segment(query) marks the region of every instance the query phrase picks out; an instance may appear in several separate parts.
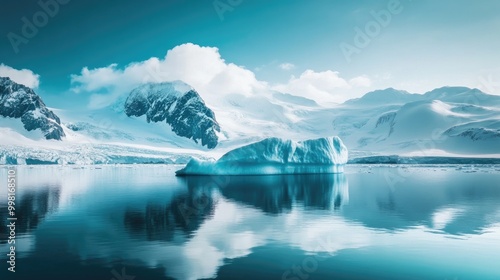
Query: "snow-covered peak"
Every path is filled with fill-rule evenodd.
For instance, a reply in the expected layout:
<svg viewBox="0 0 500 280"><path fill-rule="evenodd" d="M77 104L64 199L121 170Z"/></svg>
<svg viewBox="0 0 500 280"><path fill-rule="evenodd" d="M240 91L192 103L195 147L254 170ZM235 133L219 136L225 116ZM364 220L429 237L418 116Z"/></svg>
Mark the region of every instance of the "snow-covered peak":
<svg viewBox="0 0 500 280"><path fill-rule="evenodd" d="M10 78L4 77L0 77L0 116L9 118L18 119L23 123L25 129L29 131L38 129L42 131L46 139L53 139L60 140L66 135L60 125L60 120L58 116L48 109L40 97L30 88L14 82Z"/></svg>
<svg viewBox="0 0 500 280"><path fill-rule="evenodd" d="M406 104L404 103L420 100L422 96L418 94L413 94L403 90L399 90L392 88L386 88L388 89L377 90L367 93L360 98L352 99L345 102L345 104L359 105L372 106L370 105L377 106L383 104Z"/></svg>
<svg viewBox="0 0 500 280"><path fill-rule="evenodd" d="M153 83L142 85L134 89L127 98L124 105L126 115L138 117L145 115L147 122L160 122L164 121L171 126L173 132L180 136L192 139L197 143L198 140L209 148L214 148L218 142L217 132L220 132L220 128L215 118L214 112L206 106L204 101L192 87L180 81L160 83L155 84Z"/></svg>
<svg viewBox="0 0 500 280"><path fill-rule="evenodd" d="M181 96L194 89L189 85L181 81L177 80L172 82L152 83L149 83L141 85L136 88L131 92L130 96L137 95L137 96L142 95L140 96L146 97L152 95L174 96L177 97Z"/></svg>
<svg viewBox="0 0 500 280"><path fill-rule="evenodd" d="M425 97L435 99L441 97L447 97L461 94L472 91L473 89L467 87L459 86L446 86L444 87L437 88L425 93L424 95Z"/></svg>
<svg viewBox="0 0 500 280"><path fill-rule="evenodd" d="M483 92L480 90L475 88L459 87L441 87L428 92L423 95L425 99L440 100L446 102L462 103L476 105L492 106L493 105L500 105L500 96L491 95Z"/></svg>
<svg viewBox="0 0 500 280"><path fill-rule="evenodd" d="M3 87L13 84L13 81L8 77L0 77L0 86L5 86Z"/></svg>
<svg viewBox="0 0 500 280"><path fill-rule="evenodd" d="M176 91L181 92L187 92L195 89L189 85L188 84L184 82L179 80L174 80L176 81L171 82L172 85Z"/></svg>

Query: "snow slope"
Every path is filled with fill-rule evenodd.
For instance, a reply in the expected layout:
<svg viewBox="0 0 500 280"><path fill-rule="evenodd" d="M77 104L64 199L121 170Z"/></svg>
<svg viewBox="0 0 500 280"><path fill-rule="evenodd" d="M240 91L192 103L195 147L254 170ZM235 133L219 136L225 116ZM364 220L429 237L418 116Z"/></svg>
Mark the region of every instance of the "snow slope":
<svg viewBox="0 0 500 280"><path fill-rule="evenodd" d="M140 144L113 142L108 142L91 138L81 134L76 133L63 126L67 136L65 141L47 140L40 137L40 133L35 131L27 132L15 128L5 127L0 127L0 133L2 137L0 144L0 164L76 164L80 165L97 164L110 164L125 163L129 164L140 163L175 163L180 164L188 162L193 157L205 159L211 158L205 152L194 149L178 148L173 148Z"/></svg>
<svg viewBox="0 0 500 280"><path fill-rule="evenodd" d="M299 142L277 138L268 138L258 142L235 149L225 154L218 161L202 161L195 159L191 160L184 168L176 172L177 175L249 175L272 174L295 174L318 173L339 173L343 172L343 165L347 163L348 155L347 149L339 137L329 137Z"/></svg>
<svg viewBox="0 0 500 280"><path fill-rule="evenodd" d="M372 102L371 94L364 95L370 97L366 100L360 99L345 103L337 108L335 113L334 129L333 134L338 134L344 141L353 154L406 155L432 156L437 155L470 156L500 156L499 134L500 130L498 123L500 119L500 97L483 93L476 89L471 89L460 87L445 87L417 96L419 100L401 104ZM394 91L390 89L387 90L390 97ZM383 92L378 90L378 95L382 98Z"/></svg>

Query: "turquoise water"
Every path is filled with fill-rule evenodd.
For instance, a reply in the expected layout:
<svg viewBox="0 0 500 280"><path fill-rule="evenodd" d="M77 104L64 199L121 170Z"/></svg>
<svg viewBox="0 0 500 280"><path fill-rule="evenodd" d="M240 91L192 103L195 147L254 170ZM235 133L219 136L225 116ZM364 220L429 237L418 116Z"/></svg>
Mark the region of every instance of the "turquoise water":
<svg viewBox="0 0 500 280"><path fill-rule="evenodd" d="M446 166L394 167L347 166L344 174L277 176L209 177L175 177L174 172L179 166L158 165L75 167L17 167L16 273L7 272L7 227L1 229L1 279L208 279L500 279L500 166L475 167ZM6 197L7 167L0 169L1 186L0 200L2 224L7 224Z"/></svg>

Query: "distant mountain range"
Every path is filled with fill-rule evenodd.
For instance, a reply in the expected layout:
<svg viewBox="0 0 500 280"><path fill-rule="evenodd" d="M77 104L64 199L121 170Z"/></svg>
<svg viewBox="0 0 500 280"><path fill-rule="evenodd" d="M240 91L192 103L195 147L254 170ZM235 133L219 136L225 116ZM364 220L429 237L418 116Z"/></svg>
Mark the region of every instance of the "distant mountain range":
<svg viewBox="0 0 500 280"><path fill-rule="evenodd" d="M118 99L113 105L97 110L83 110L48 109L38 95L31 89L15 83L8 78L0 78L0 131L3 137L0 146L0 163L23 163L27 161L46 163L79 163L186 162L190 156L201 157L216 157L233 148L269 137L279 137L300 140L339 135L349 150L351 159L360 157L389 155L414 156L500 157L500 97L465 87L442 87L423 94L415 94L391 88L370 92L359 98L331 107L324 107L309 99L279 92L266 92L253 96L234 94L205 100L196 90L181 81L141 85Z"/></svg>
<svg viewBox="0 0 500 280"><path fill-rule="evenodd" d="M391 89L381 90L368 93L360 99L351 100L339 106L334 123L335 129L338 133L350 147L360 150L391 152L395 154L406 153L417 153L421 155L446 154L471 154L475 155L500 153L500 96L489 95L477 89L472 89L464 87L444 87L433 90L422 95Z"/></svg>

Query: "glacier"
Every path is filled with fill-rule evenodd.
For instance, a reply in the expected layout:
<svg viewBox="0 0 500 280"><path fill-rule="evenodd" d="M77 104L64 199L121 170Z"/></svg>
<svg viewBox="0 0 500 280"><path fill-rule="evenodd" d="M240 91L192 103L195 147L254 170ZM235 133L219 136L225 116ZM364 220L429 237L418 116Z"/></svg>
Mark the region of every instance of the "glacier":
<svg viewBox="0 0 500 280"><path fill-rule="evenodd" d="M229 151L216 161L212 160L204 161L197 159L191 159L183 169L177 171L176 175L180 176L187 175L264 175L287 174L335 173L342 173L344 165L348 162L348 150L339 137L335 136L328 137L296 142L292 140L287 140L273 137Z"/></svg>

